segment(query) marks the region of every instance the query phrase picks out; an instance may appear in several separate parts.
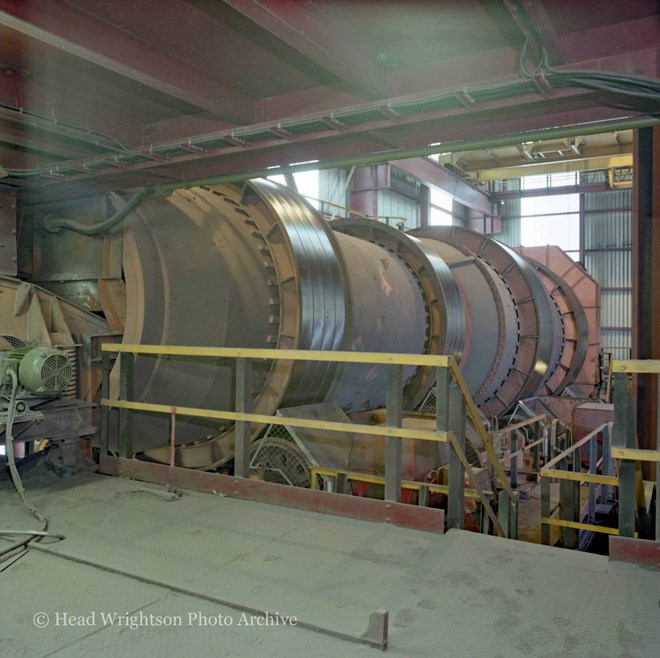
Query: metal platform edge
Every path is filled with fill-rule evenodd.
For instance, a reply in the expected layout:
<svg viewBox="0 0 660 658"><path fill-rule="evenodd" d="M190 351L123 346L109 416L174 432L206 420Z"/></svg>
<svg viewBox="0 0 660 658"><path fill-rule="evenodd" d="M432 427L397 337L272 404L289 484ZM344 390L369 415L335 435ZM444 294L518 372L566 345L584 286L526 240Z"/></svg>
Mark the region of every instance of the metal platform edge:
<svg viewBox="0 0 660 658"><path fill-rule="evenodd" d="M110 456L102 456L100 462L100 474L137 480L205 493L220 495L232 498L371 522L392 524L399 527L444 535L445 515L443 510L308 489L196 470Z"/></svg>

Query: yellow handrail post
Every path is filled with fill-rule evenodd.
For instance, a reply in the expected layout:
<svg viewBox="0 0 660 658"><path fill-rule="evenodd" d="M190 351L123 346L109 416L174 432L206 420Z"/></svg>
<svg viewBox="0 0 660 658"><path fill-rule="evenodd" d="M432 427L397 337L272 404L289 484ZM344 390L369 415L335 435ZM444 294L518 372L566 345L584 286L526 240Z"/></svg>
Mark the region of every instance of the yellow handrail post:
<svg viewBox="0 0 660 658"><path fill-rule="evenodd" d="M133 389L133 382L135 354L125 352L120 354L119 361L120 373L119 400L128 400L132 397ZM119 426L118 449L120 457L129 458L133 456L133 441L130 424L130 411L127 409L121 409L119 413Z"/></svg>
<svg viewBox="0 0 660 658"><path fill-rule="evenodd" d="M389 436L385 440L385 490L384 495L386 501L400 502L402 471L402 445L399 437ZM399 364L389 364L387 370L386 413L386 425L390 428L401 429L403 420L403 366Z"/></svg>
<svg viewBox="0 0 660 658"><path fill-rule="evenodd" d="M110 409L105 406L101 406L100 451L100 457L101 461L107 455L109 448L109 444L110 422L109 424ZM103 351L101 355L102 364L101 379L101 399L108 399L110 394L110 372L112 365L111 353Z"/></svg>
<svg viewBox="0 0 660 658"><path fill-rule="evenodd" d="M451 386L449 392L449 427L455 438L451 442L449 454L448 479L449 493L447 511L447 528L464 528L465 467L461 458L465 451L465 402L462 392L458 386Z"/></svg>
<svg viewBox="0 0 660 658"><path fill-rule="evenodd" d="M246 420L238 420L235 426L235 455L234 472L236 476L245 478L249 476L249 454L251 433L250 428L250 422ZM244 413L248 411L249 395L250 387L249 383L250 375L250 362L244 357L240 357L236 359L235 389L235 410L239 413Z"/></svg>
<svg viewBox="0 0 660 658"><path fill-rule="evenodd" d="M632 398L628 389L629 382L627 374L620 372L614 372L614 422L612 447L635 448L634 407ZM633 460L623 459L619 465L619 536L630 537L634 536L636 511L635 478L636 465Z"/></svg>

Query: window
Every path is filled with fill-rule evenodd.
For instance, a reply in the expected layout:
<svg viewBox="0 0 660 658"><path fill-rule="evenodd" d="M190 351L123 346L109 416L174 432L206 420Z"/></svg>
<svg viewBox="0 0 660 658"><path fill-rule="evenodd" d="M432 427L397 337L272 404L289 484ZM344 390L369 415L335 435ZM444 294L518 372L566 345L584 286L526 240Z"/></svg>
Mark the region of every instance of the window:
<svg viewBox="0 0 660 658"><path fill-rule="evenodd" d="M316 200L319 195L319 170L310 170L312 171L298 172L294 174L294 178L299 193L306 197L312 197L307 199L314 208L319 209L319 204ZM267 179L286 186L286 181L284 175L280 174L276 174L268 177Z"/></svg>
<svg viewBox="0 0 660 658"><path fill-rule="evenodd" d="M520 189L525 190L540 189L552 187L557 187L574 186L578 184L579 172L558 172L557 173L533 175L522 177Z"/></svg>
<svg viewBox="0 0 660 658"><path fill-rule="evenodd" d="M429 196L430 200L429 225L453 225L453 220L452 212L453 208L453 198L451 194L441 189L431 187Z"/></svg>
<svg viewBox="0 0 660 658"><path fill-rule="evenodd" d="M578 260L580 245L579 214L579 195L575 194L565 195L530 197L521 199L521 243L524 246L557 245L569 254L574 260Z"/></svg>

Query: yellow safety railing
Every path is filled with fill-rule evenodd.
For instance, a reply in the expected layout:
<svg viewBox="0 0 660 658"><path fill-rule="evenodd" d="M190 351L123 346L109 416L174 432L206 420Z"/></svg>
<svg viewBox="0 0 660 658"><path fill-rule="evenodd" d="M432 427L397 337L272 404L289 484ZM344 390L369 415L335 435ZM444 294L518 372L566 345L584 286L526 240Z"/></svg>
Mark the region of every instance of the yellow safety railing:
<svg viewBox="0 0 660 658"><path fill-rule="evenodd" d="M316 490L319 489L319 477L323 476L335 478L342 477L349 481L362 482L360 483L383 485L385 484L385 478L381 476L338 469L334 469L317 467L310 468L311 482L311 488ZM401 480L401 489L412 491L427 491L432 493L449 494L449 486L419 481ZM478 499L479 495L476 490L466 489L464 493L466 498ZM485 495L491 495L492 492L483 491Z"/></svg>
<svg viewBox="0 0 660 658"><path fill-rule="evenodd" d="M622 536L634 537L636 514L639 500L643 496L642 489L641 462L651 462L660 463L660 393L658 397L657 422L655 430L656 450L639 449L637 442L635 408L630 389L629 375L660 376L660 360L613 360L611 369L613 374L614 394L614 431L611 449L611 456L616 459L619 467L620 488L619 505L619 529ZM656 511L656 522L655 533L656 539L660 538L660 513ZM656 498L660 493L660 467L656 467ZM654 428L646 428L650 433ZM660 380L658 386L660 391Z"/></svg>
<svg viewBox="0 0 660 658"><path fill-rule="evenodd" d="M323 200L307 195L302 195L307 199L320 204L320 212L324 215L330 215L334 217L339 216L335 213L328 213L325 209L326 206L336 209L346 214L346 218L356 218L369 219L379 221L384 221L389 224L389 220L393 220L397 223L407 223L408 219L401 216L390 216L372 215L359 211L331 202Z"/></svg>
<svg viewBox="0 0 660 658"><path fill-rule="evenodd" d="M619 535L618 529L595 524L597 498L613 500L613 488L619 486L619 478L614 474L615 468L609 452L610 447L612 423L606 422L556 456L541 469L541 521L542 543L550 544L550 525L567 529L588 531L613 535ZM588 515L591 523L580 522L581 509L580 487L585 483L589 486ZM551 508L550 480L560 480L559 503ZM580 450L585 445L589 450L589 472L582 472L582 466ZM570 534L564 534L564 546L570 548L578 547L575 536ZM598 459L598 437L602 437L602 457Z"/></svg>
<svg viewBox="0 0 660 658"><path fill-rule="evenodd" d="M455 523L462 524L465 474L476 492L497 534L508 535L502 527L487 498L474 477L471 466L464 453L465 432L464 423L457 423L449 430L449 409L454 389L449 386L451 378L456 382L458 398L453 402L466 410L479 434L491 465L510 506L515 507L517 498L506 477L456 362L452 356L296 350L107 344L103 345L102 412L102 449L107 452L109 441L109 409L119 410L119 435L120 457L132 457L132 442L128 431L127 412L133 411L192 417L235 422L235 475L247 478L249 471L249 423L280 425L300 428L373 435L386 437L385 482L387 500L399 500L401 486L400 445L401 438L451 443L456 460L450 463L450 489L460 497L460 501L453 500L451 494L449 518L453 518ZM249 359L378 364L388 366L387 408L396 410L385 426L379 426L309 419L297 419L247 412L247 364ZM236 389L235 412L130 401L134 359L137 354L149 355L236 359ZM402 427L402 366L432 367L437 369L438 413L435 431ZM112 353L119 354L120 400L111 400L109 394L109 376ZM174 437L172 433L171 465L174 466ZM398 390L390 385L390 381L398 383Z"/></svg>
<svg viewBox="0 0 660 658"><path fill-rule="evenodd" d="M518 458L526 453L533 452L533 471L538 475L540 460L540 450L548 438L545 434L544 427L547 422L546 414L540 414L506 426L497 428L492 431L494 450L504 453L500 459L504 467L508 465L511 487L518 487ZM536 436L536 439L526 444L527 430L531 433L532 437ZM503 451L500 447L506 437L508 437L508 448ZM558 419L552 419L552 428L556 430ZM523 432L522 445L520 439Z"/></svg>

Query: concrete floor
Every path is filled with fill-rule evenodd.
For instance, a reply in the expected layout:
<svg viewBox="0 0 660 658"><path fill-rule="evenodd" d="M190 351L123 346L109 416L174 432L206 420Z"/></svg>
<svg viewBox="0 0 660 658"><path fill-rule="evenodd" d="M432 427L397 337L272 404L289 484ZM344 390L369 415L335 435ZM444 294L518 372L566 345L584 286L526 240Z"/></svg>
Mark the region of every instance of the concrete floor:
<svg viewBox="0 0 660 658"><path fill-rule="evenodd" d="M0 618L0 656L288 656L306 653L316 656L376 656L378 650L299 627L261 627L240 625L241 611L217 601L296 616L303 622L357 639L366 630L369 613L381 609L390 610L390 655L410 657L517 656L660 656L660 573L594 556L458 531L443 536L189 492L175 502L166 502L133 490L149 485L84 473L64 480L38 466L23 476L30 498L50 517L52 530L66 534L66 541L40 544L49 551L33 550L1 574L3 603ZM7 481L0 485L0 527L25 529L37 526ZM105 624L100 613L139 614L180 616L182 625L128 627ZM88 626L57 625L56 613L87 617ZM199 626L199 618L219 616L233 619L233 626ZM37 629L32 621L38 611L49 614L49 627Z"/></svg>

